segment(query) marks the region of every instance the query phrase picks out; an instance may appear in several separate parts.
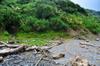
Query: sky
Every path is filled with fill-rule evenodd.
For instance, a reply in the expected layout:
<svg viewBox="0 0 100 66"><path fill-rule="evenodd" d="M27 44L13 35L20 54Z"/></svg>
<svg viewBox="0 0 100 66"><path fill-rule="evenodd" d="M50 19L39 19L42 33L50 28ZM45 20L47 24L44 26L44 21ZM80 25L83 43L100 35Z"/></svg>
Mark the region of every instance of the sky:
<svg viewBox="0 0 100 66"><path fill-rule="evenodd" d="M100 0L70 0L72 1L77 4L78 4L82 7L88 9L97 10L95 11L100 11Z"/></svg>

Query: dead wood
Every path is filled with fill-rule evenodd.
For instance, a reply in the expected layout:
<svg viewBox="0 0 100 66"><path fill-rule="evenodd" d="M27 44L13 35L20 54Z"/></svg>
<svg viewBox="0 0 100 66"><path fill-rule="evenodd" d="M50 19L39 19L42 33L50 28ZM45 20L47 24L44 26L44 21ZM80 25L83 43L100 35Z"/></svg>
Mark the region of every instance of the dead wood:
<svg viewBox="0 0 100 66"><path fill-rule="evenodd" d="M29 51L35 50L40 48L36 46L31 46L33 47L29 47L24 50Z"/></svg>
<svg viewBox="0 0 100 66"><path fill-rule="evenodd" d="M25 46L19 46L19 47L12 49L8 48L0 51L0 56L2 56L12 54L20 52L25 51Z"/></svg>
<svg viewBox="0 0 100 66"><path fill-rule="evenodd" d="M0 45L0 48L4 47L11 48L16 48L20 46L21 45L17 45L7 44L5 45Z"/></svg>
<svg viewBox="0 0 100 66"><path fill-rule="evenodd" d="M35 66L39 66L38 65L43 58L43 55L42 55L35 65Z"/></svg>

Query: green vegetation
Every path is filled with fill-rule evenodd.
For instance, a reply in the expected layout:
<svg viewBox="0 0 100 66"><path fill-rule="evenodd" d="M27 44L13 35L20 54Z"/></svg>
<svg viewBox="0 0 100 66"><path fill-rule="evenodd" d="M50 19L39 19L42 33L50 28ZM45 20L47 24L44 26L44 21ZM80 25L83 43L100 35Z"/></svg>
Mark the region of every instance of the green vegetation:
<svg viewBox="0 0 100 66"><path fill-rule="evenodd" d="M41 39L41 33L43 34L47 33L46 39L51 38L51 34L49 37L49 34L46 32L54 31L52 37L53 35L58 36L63 34L60 32L66 33L68 34L70 29L76 31L76 32L78 31L87 32L87 30L95 34L96 34L100 33L100 19L94 16L89 14L85 9L80 7L79 5L75 4L69 0L0 0L0 33L5 33L2 35L0 35L0 38L7 40L7 37L10 35L5 32L9 30L12 31L14 31L13 30L9 28L9 29L6 27L11 27L11 26L16 28L16 31L20 36L16 38L20 40L21 40L21 37L19 37L23 35L22 39L23 37L23 40L25 36L25 40L28 39L27 36L31 35L30 40L34 40L33 39L34 34L29 34L32 33L38 33L40 34L36 34L40 36L39 41L37 39L37 42L41 42L38 44L46 43L44 42L46 41L42 40L44 35L43 35ZM57 32L62 34L57 35L55 34ZM34 42L29 42L29 44L32 44L36 42ZM24 33L28 34L29 35L24 35ZM23 33L21 34L18 33ZM63 36L65 36L64 34ZM36 35L35 37L37 37Z"/></svg>
<svg viewBox="0 0 100 66"><path fill-rule="evenodd" d="M33 32L35 33L31 32L33 33L24 33L26 32L22 33L22 32L17 34L16 38L16 42L17 40L19 44L26 44L31 46L34 45L41 46L49 44L49 41L53 41L52 40L61 38L61 37L65 38L69 38L71 37L67 34L69 33L59 32L49 31L50 32L40 33ZM6 32L2 33L0 35L0 40L6 42L9 40L10 35Z"/></svg>

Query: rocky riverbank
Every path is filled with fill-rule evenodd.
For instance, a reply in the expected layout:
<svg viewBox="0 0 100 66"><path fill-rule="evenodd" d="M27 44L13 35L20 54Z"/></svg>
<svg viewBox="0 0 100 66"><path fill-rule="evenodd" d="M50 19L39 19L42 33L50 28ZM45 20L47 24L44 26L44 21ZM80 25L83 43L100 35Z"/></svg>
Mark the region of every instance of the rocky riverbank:
<svg viewBox="0 0 100 66"><path fill-rule="evenodd" d="M90 40L84 40L76 39L72 39L61 41L55 41L51 44L53 45L41 47L34 46L32 47L26 47L25 46L24 51L21 51L21 53L18 49L17 51L19 52L12 53L5 56L4 55L6 54L2 55L1 56L2 63L1 61L0 66L100 66L100 41L98 37L97 39L92 41ZM2 44L2 47L0 48L0 52L1 54L1 50L5 48L4 47ZM12 45L7 45L9 46L5 46L11 49L11 46L14 46ZM16 44L16 48L19 48L17 45ZM14 49L15 49L15 47L12 48ZM22 50L24 49L20 49Z"/></svg>

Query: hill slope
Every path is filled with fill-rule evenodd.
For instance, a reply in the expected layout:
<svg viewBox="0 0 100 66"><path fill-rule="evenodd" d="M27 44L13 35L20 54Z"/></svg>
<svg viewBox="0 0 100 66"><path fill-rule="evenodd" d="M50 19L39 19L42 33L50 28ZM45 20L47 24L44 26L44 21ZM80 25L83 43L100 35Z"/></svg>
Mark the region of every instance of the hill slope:
<svg viewBox="0 0 100 66"><path fill-rule="evenodd" d="M96 34L100 32L100 20L96 17L93 15L92 16L90 15L89 14L86 10L80 7L79 5L75 4L69 0L1 0L0 3L1 3L0 6L0 31L12 31L13 29L13 32L21 31L26 32L33 32L37 31L35 32L51 31L51 30L55 31L59 31L68 32L70 30L78 31L82 32L86 32L89 31ZM13 27L15 28L12 28Z"/></svg>

